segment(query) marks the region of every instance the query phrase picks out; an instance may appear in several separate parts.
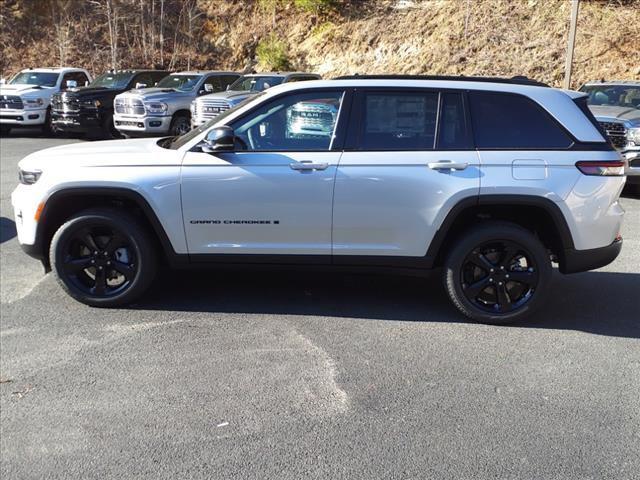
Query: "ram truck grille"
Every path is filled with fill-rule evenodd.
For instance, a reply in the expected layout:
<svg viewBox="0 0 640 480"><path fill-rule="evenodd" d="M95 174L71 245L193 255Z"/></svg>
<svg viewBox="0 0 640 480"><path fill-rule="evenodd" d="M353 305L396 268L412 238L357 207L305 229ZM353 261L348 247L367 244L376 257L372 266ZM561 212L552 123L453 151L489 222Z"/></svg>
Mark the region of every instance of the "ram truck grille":
<svg viewBox="0 0 640 480"><path fill-rule="evenodd" d="M115 101L115 112L119 114L145 116L145 109L142 100L137 99L125 98L117 98Z"/></svg>
<svg viewBox="0 0 640 480"><path fill-rule="evenodd" d="M219 99L202 99L196 103L196 108L195 115L200 118L205 119L209 119L213 118L217 116L221 113L231 108L229 102Z"/></svg>
<svg viewBox="0 0 640 480"><path fill-rule="evenodd" d="M613 146L618 149L622 149L626 146L627 142L625 134L626 133L625 128L623 124L618 122L599 122L601 127L603 128Z"/></svg>
<svg viewBox="0 0 640 480"><path fill-rule="evenodd" d="M51 107L54 112L59 113L71 113L78 112L80 109L79 101L76 96L72 96L68 94L53 94L51 101Z"/></svg>
<svg viewBox="0 0 640 480"><path fill-rule="evenodd" d="M0 98L0 109L23 109L23 103L21 97L17 96L6 95L2 95Z"/></svg>

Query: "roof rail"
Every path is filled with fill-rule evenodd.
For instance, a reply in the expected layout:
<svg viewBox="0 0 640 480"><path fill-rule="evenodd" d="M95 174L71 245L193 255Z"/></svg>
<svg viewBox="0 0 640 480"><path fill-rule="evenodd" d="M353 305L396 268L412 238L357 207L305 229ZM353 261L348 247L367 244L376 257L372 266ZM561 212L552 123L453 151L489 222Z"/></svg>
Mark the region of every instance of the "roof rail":
<svg viewBox="0 0 640 480"><path fill-rule="evenodd" d="M363 75L356 74L344 76L336 77L333 80L368 79L413 80L435 80L458 81L489 82L487 83L504 83L545 87L549 87L549 85L529 78L525 76L515 76L510 78L496 77L462 76L417 75L400 75L396 74L386 75Z"/></svg>

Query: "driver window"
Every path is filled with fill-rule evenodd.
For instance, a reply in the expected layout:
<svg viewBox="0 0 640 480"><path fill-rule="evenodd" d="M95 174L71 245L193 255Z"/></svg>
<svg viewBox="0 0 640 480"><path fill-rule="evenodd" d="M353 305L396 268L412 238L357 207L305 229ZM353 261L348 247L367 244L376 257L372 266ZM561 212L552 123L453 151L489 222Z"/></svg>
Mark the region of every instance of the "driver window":
<svg viewBox="0 0 640 480"><path fill-rule="evenodd" d="M254 151L288 151L329 150L333 138L339 110L343 97L343 91L323 91L319 92L291 95L279 98L259 108L231 125L242 149Z"/></svg>

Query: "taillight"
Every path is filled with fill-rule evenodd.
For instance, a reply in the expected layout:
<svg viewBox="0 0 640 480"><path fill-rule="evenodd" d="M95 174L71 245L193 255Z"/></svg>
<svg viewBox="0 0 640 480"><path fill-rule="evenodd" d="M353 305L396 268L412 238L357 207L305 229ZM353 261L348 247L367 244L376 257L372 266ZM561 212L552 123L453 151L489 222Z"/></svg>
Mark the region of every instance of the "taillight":
<svg viewBox="0 0 640 480"><path fill-rule="evenodd" d="M625 176L625 161L614 160L616 161L578 161L575 165L584 175L601 176Z"/></svg>

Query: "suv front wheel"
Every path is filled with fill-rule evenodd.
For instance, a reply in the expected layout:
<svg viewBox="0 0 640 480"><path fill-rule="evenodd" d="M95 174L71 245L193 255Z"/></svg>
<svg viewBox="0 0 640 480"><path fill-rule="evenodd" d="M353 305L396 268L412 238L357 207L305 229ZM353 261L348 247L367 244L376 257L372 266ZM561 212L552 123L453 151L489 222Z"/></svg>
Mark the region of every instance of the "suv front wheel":
<svg viewBox="0 0 640 480"><path fill-rule="evenodd" d="M77 300L88 305L100 307L114 307L130 303L142 295L153 281L156 269L156 257L154 244L146 230L139 225L135 218L119 210L105 208L88 210L81 212L68 220L58 229L52 240L50 251L50 261L59 283L67 293Z"/></svg>
<svg viewBox="0 0 640 480"><path fill-rule="evenodd" d="M552 271L550 256L543 244L529 231L515 224L504 222L489 222L472 228L464 233L450 251L444 266L444 279L445 287L454 305L466 316L479 322L495 324L504 324L518 321L531 314L542 304L547 293Z"/></svg>

